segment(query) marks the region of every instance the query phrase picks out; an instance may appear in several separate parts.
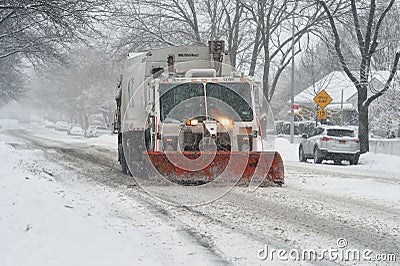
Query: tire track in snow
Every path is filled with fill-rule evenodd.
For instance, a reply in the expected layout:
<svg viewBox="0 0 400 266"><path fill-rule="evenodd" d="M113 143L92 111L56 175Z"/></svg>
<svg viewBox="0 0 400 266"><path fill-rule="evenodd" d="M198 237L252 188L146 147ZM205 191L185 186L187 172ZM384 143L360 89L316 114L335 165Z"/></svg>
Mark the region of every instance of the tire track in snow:
<svg viewBox="0 0 400 266"><path fill-rule="evenodd" d="M137 188L134 179L121 174L114 155L105 150L97 149L90 147L83 147L75 146L48 140L44 138L33 136L28 132L14 131L14 135L29 141L37 148L41 149L48 154L49 159L63 164L71 169L92 180L114 187L123 185L132 188ZM151 209L155 210L157 215L165 216L165 219L169 221L173 220L176 226L196 241L199 245L204 247L211 251L218 259L220 264L228 264L232 263L214 243L212 240L191 226L192 219L207 219L212 222L215 226L219 226L224 229L227 228L230 233L239 234L246 238L254 240L262 244L267 244L276 248L288 250L299 248L291 245L282 240L272 238L271 235L265 234L260 231L249 229L243 226L221 219L218 214L208 213L191 208L185 207L172 208L167 204L163 204L140 189L131 189L127 193L140 201ZM311 262L320 265L327 265L336 264L329 261L322 261L318 262ZM61 158L56 158L54 153L49 154L47 150L56 150ZM93 165L90 168L88 162ZM256 248L253 255L256 256ZM65 165L64 161L70 162Z"/></svg>
<svg viewBox="0 0 400 266"><path fill-rule="evenodd" d="M102 150L91 148L74 147L66 148L57 144L53 145L41 143L44 139L36 139L30 135L22 134L22 137L31 141L40 148L57 150L63 159L73 163L74 169L96 181L112 186L122 186L134 188L126 190L128 194L146 203L149 208L156 210L157 214L161 214L168 220L173 219L175 223L202 246L212 251L216 257L220 258L220 263L231 263L216 246L213 242L197 230L190 226L190 221L197 218L210 220L216 227L235 228L232 232L241 234L256 241L287 250L298 247L298 245L288 243L278 237L271 239L271 228L265 228L270 225L279 224L286 228L295 227L300 231L318 232L322 237L331 238L340 232L340 236L347 235L351 243L370 248L390 250L399 248L399 242L389 235L385 236L375 232L368 232L368 228L346 224L334 217L325 217L309 211L305 203L312 206L320 204L333 208L340 213L351 209L356 206L361 207L367 206L377 215L385 215L385 213L398 214L397 211L389 208L381 209L382 206L369 202L365 203L355 200L347 202L340 197L328 196L322 193L311 194L316 191L298 192L295 188L287 187L279 188L276 198L267 196L273 190L269 188L261 189L264 193L247 194L234 190L221 199L224 206L223 210L219 210L216 203L206 207L186 208L173 208L161 204L139 189L135 189L135 181L119 173L119 168L115 158L115 154ZM278 196L286 196L292 199L298 197L297 200L282 202ZM342 201L346 203L336 207L334 205ZM316 264L331 264L327 260ZM92 167L86 166L87 162L91 163Z"/></svg>
<svg viewBox="0 0 400 266"><path fill-rule="evenodd" d="M230 265L231 263L215 245L211 240L193 228L185 225L179 219L173 215L165 208L155 203L150 196L137 187L134 179L122 174L117 167L115 160L110 158L110 154L104 151L88 147L83 148L79 148L63 144L34 136L25 131L16 131L12 130L12 135L30 142L33 148L42 150L45 154L46 158L71 170L78 172L79 175L92 181L118 189L130 187L124 192L148 208L152 213L161 218L167 223L172 225L176 228L181 228L179 230L184 237L191 240L195 243L209 251L211 257L213 257L216 265ZM56 153L48 151L58 151Z"/></svg>

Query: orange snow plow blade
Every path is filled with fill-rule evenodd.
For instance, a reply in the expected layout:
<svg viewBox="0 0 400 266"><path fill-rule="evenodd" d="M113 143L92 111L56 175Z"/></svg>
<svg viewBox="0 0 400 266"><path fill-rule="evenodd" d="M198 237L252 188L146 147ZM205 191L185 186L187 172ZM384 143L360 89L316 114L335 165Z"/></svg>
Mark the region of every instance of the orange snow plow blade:
<svg viewBox="0 0 400 266"><path fill-rule="evenodd" d="M272 183L280 185L284 184L284 167L282 159L278 152L270 151L259 152L256 151L252 152L160 152L146 152L152 164L159 173L170 181L178 183L196 184L207 183L217 179L222 176L231 180L237 180L239 184L252 182L256 182L260 186L265 186Z"/></svg>

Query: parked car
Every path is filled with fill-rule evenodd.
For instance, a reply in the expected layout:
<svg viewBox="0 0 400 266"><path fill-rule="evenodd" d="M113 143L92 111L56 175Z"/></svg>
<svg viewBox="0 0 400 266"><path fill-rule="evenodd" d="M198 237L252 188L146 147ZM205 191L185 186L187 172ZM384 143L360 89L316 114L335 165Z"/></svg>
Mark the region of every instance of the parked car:
<svg viewBox="0 0 400 266"><path fill-rule="evenodd" d="M315 121L302 121L300 122L299 123L299 134L303 134L306 133L311 132L312 129L315 128L316 124L315 126Z"/></svg>
<svg viewBox="0 0 400 266"><path fill-rule="evenodd" d="M80 125L71 125L71 126L68 132L69 135L82 136L84 135L84 132Z"/></svg>
<svg viewBox="0 0 400 266"><path fill-rule="evenodd" d="M104 126L89 126L87 130L85 132L84 136L89 138L92 137L97 137L101 135L109 135L112 133L111 130Z"/></svg>
<svg viewBox="0 0 400 266"><path fill-rule="evenodd" d="M94 137L95 126L89 126L84 132L84 137L87 138Z"/></svg>
<svg viewBox="0 0 400 266"><path fill-rule="evenodd" d="M47 120L44 122L45 127L48 128L55 128L55 123Z"/></svg>
<svg viewBox="0 0 400 266"><path fill-rule="evenodd" d="M356 136L354 129L346 127L326 126L318 126L312 130L309 134L303 134L299 146L299 161L304 162L312 158L314 159L314 163L320 163L324 160L333 160L336 164L340 164L344 160L348 160L352 166L358 164L360 153L360 145L359 140Z"/></svg>
<svg viewBox="0 0 400 266"><path fill-rule="evenodd" d="M276 134L282 134L284 133L283 128L284 125L284 121L278 120L280 121L275 121L275 126Z"/></svg>
<svg viewBox="0 0 400 266"><path fill-rule="evenodd" d="M55 124L55 130L59 131L63 131L67 132L69 131L70 127L69 123L61 121L57 121Z"/></svg>
<svg viewBox="0 0 400 266"><path fill-rule="evenodd" d="M111 135L112 133L112 131L108 128L104 126L100 126L96 127L96 134L97 136L106 135Z"/></svg>
<svg viewBox="0 0 400 266"><path fill-rule="evenodd" d="M291 122L284 122L283 127L283 134L288 135L290 135L290 128ZM299 126L299 122L294 122L294 135L299 135L300 133Z"/></svg>

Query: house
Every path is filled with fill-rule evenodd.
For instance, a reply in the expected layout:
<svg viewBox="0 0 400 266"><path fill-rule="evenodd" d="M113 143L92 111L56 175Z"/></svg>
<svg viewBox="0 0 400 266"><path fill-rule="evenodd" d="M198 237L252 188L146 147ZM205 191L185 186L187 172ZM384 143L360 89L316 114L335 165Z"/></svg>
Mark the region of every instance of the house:
<svg viewBox="0 0 400 266"><path fill-rule="evenodd" d="M344 108L355 109L351 102L346 102L350 97L357 93L357 90L354 85L346 75L344 72L334 71L336 72L332 72L323 78L294 97L294 103L297 104L301 107L310 108L316 108L316 103L314 102L314 98L320 91L325 90L329 94L333 101L327 106L327 109L331 109Z"/></svg>
<svg viewBox="0 0 400 266"><path fill-rule="evenodd" d="M298 105L302 115L307 119L314 119L317 108L317 104L314 102L314 98L320 91L324 90L329 94L332 99L332 101L326 108L331 119L333 119L335 123L344 124L356 124L357 116L357 103L358 101L357 90L352 81L347 76L345 72L339 71L334 71L301 92L294 97L294 103ZM390 71L376 71L372 73L369 81L370 89L368 92L368 96L382 89L390 75ZM357 77L360 75L356 72L353 73Z"/></svg>

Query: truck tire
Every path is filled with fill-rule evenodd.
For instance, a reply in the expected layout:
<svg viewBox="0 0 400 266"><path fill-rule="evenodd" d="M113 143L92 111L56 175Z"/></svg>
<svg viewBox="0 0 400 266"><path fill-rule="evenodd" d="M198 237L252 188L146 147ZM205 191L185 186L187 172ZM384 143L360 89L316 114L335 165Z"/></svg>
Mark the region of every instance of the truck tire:
<svg viewBox="0 0 400 266"><path fill-rule="evenodd" d="M317 148L319 147L315 147L314 150L314 163L319 164L323 161L323 158L321 158L319 149Z"/></svg>
<svg viewBox="0 0 400 266"><path fill-rule="evenodd" d="M129 168L126 161L125 155L124 153L122 144L119 144L119 158L121 166L122 172L122 173L127 175L131 175L130 170L129 172Z"/></svg>

